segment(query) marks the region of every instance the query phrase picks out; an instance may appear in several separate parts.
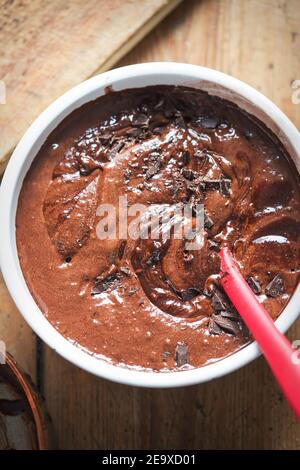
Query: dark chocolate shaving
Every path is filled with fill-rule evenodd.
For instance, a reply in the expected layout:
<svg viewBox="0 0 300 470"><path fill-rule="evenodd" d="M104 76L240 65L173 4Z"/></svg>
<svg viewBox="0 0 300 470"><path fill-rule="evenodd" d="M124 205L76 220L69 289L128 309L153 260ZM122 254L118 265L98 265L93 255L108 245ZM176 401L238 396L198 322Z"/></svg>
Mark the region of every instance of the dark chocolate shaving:
<svg viewBox="0 0 300 470"><path fill-rule="evenodd" d="M182 162L184 166L188 165L188 164L190 160L190 152L188 151L184 151L182 155Z"/></svg>
<svg viewBox="0 0 300 470"><path fill-rule="evenodd" d="M223 330L228 333L235 335L237 335L240 331L238 324L230 319L222 316L220 315L212 315L212 318L217 325Z"/></svg>
<svg viewBox="0 0 300 470"><path fill-rule="evenodd" d="M145 174L145 179L148 180L158 173L161 167L161 157L159 153L155 152L153 152L153 153L149 155L149 165L147 170Z"/></svg>
<svg viewBox="0 0 300 470"><path fill-rule="evenodd" d="M282 294L284 291L284 282L282 278L278 273L270 282L266 287L265 292L268 296L275 297Z"/></svg>
<svg viewBox="0 0 300 470"><path fill-rule="evenodd" d="M154 132L152 133L156 135L160 135L162 134L164 130L164 126L158 126L154 128L153 128L152 132Z"/></svg>
<svg viewBox="0 0 300 470"><path fill-rule="evenodd" d="M214 251L219 252L220 248L220 245L218 243L211 239L208 240L209 249L213 250Z"/></svg>
<svg viewBox="0 0 300 470"><path fill-rule="evenodd" d="M131 171L131 170L127 168L126 170L125 168L124 175L124 182L127 183L130 181Z"/></svg>
<svg viewBox="0 0 300 470"><path fill-rule="evenodd" d="M120 284L120 280L122 276L120 272L116 271L103 279L99 278L97 278L91 294L92 294L92 296L101 294L102 293L110 289L114 289L118 287Z"/></svg>
<svg viewBox="0 0 300 470"><path fill-rule="evenodd" d="M241 318L239 314L235 311L224 310L226 311L220 311L220 315L225 318L228 318L235 321L241 321Z"/></svg>
<svg viewBox="0 0 300 470"><path fill-rule="evenodd" d="M212 306L215 311L223 311L227 310L228 306L228 302L223 293L219 290L215 290L215 291L212 297Z"/></svg>
<svg viewBox="0 0 300 470"><path fill-rule="evenodd" d="M180 297L181 297L183 301L188 301L199 295L200 295L201 292L196 288L189 288L185 291L179 291L180 293Z"/></svg>
<svg viewBox="0 0 300 470"><path fill-rule="evenodd" d="M154 250L150 257L147 259L146 264L147 266L152 267L156 265L159 261L161 256L161 252L158 250Z"/></svg>
<svg viewBox="0 0 300 470"><path fill-rule="evenodd" d="M188 346L184 343L182 342L178 342L175 349L175 360L177 367L180 367L188 363Z"/></svg>
<svg viewBox="0 0 300 470"><path fill-rule="evenodd" d="M149 118L146 114L142 114L142 113L134 117L133 121L133 125L136 126L144 127L148 127L149 123Z"/></svg>
<svg viewBox="0 0 300 470"><path fill-rule="evenodd" d="M206 212L204 212L204 227L207 229L211 229L213 227L214 223L212 219L208 216Z"/></svg>
<svg viewBox="0 0 300 470"><path fill-rule="evenodd" d="M209 322L208 329L210 334L213 334L218 335L222 333L222 330L218 324L211 318Z"/></svg>
<svg viewBox="0 0 300 470"><path fill-rule="evenodd" d="M218 179L210 179L203 178L200 182L200 188L204 190L214 189L215 190L219 190L220 188L220 180Z"/></svg>
<svg viewBox="0 0 300 470"><path fill-rule="evenodd" d="M125 266L121 266L120 269L121 272L127 276L130 276L130 270L129 268Z"/></svg>
<svg viewBox="0 0 300 470"><path fill-rule="evenodd" d="M247 282L249 286L256 295L260 294L262 291L260 283L252 276L250 276L249 278L248 276Z"/></svg>
<svg viewBox="0 0 300 470"><path fill-rule="evenodd" d="M220 191L222 195L226 196L226 197L230 195L230 192L231 180L223 177L221 177L220 182Z"/></svg>
<svg viewBox="0 0 300 470"><path fill-rule="evenodd" d="M123 141L118 141L118 142L114 144L110 151L109 156L109 157L113 159L116 155L118 153L121 151L125 144L125 142Z"/></svg>
<svg viewBox="0 0 300 470"><path fill-rule="evenodd" d="M215 129L220 124L220 120L218 116L201 116L197 119L196 124L205 129Z"/></svg>
<svg viewBox="0 0 300 470"><path fill-rule="evenodd" d="M148 180L150 179L159 172L160 168L160 162L157 161L148 168L145 174L145 179Z"/></svg>
<svg viewBox="0 0 300 470"><path fill-rule="evenodd" d="M188 180L191 181L195 178L195 175L193 171L189 169L183 169L182 172L183 177Z"/></svg>

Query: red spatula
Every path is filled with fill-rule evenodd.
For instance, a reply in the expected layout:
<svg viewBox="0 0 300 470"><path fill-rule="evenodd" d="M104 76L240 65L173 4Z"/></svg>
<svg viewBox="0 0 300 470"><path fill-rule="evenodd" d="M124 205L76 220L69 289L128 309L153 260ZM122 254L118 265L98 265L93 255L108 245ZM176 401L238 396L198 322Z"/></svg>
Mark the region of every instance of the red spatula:
<svg viewBox="0 0 300 470"><path fill-rule="evenodd" d="M255 295L242 276L232 255L228 248L222 248L219 253L221 260L221 283L226 293L246 324L262 351L285 395L299 420L300 420L300 362L292 359L295 358L295 350L285 336L278 330L270 316L263 306L259 302Z"/></svg>

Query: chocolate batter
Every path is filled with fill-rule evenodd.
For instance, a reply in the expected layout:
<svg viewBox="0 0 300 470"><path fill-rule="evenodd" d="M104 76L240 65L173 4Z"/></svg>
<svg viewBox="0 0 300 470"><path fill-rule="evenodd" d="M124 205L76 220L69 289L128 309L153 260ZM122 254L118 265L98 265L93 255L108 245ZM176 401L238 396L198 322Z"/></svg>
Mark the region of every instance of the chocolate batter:
<svg viewBox="0 0 300 470"><path fill-rule="evenodd" d="M297 172L289 156L276 137L260 122L231 103L200 91L182 87L158 86L110 93L75 111L52 132L38 154L24 181L17 212L17 243L21 266L28 286L35 300L49 321L69 340L93 354L120 365L157 370L183 369L200 366L227 356L251 341L247 329L220 287L218 249L225 245L230 246L250 286L274 319L278 316L296 287L299 277L300 190ZM98 204L113 204L118 214L118 197L127 195L129 208L135 203L150 204L202 203L205 209L205 228L204 247L199 250L186 250L186 240L138 239L99 240L96 231L100 218L97 214Z"/></svg>

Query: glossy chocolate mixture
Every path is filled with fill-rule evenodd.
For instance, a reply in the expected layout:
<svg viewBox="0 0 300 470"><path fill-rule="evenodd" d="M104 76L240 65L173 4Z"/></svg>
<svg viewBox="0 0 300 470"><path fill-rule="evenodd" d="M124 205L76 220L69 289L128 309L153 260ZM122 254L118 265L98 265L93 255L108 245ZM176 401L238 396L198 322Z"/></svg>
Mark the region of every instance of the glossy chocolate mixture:
<svg viewBox="0 0 300 470"><path fill-rule="evenodd" d="M262 123L228 102L199 91L181 87L160 86L111 93L75 111L51 134L37 156L24 181L17 212L17 243L21 265L28 287L48 320L67 338L90 352L118 364L159 370L198 367L228 355L249 342L249 335L239 316L221 290L219 283L219 247L228 244L233 251L250 286L273 317L277 317L288 301L299 279L300 190L295 167L277 139ZM195 208L197 204L205 204L205 228L204 247L199 250L186 250L186 239L155 239L99 240L96 229L101 218L97 213L98 204L112 204L119 211L119 196L128 196L128 208L138 202L146 205L186 203Z"/></svg>

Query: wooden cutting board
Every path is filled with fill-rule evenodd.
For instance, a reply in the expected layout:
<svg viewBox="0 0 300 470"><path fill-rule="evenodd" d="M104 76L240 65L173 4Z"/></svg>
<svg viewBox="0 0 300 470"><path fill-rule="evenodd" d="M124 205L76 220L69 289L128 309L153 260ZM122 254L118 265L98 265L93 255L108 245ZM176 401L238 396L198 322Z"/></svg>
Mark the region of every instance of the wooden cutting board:
<svg viewBox="0 0 300 470"><path fill-rule="evenodd" d="M66 90L94 74L108 69L122 57L173 9L179 4L180 0L19 0L9 2L0 0L0 78L6 85L6 104L0 104L0 174L14 147L27 128L43 109Z"/></svg>

